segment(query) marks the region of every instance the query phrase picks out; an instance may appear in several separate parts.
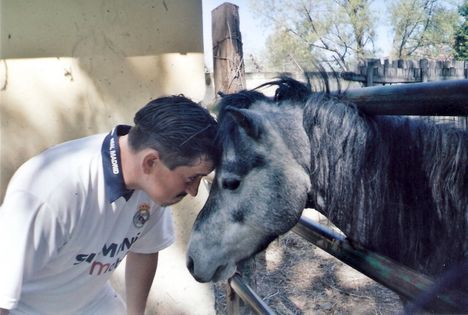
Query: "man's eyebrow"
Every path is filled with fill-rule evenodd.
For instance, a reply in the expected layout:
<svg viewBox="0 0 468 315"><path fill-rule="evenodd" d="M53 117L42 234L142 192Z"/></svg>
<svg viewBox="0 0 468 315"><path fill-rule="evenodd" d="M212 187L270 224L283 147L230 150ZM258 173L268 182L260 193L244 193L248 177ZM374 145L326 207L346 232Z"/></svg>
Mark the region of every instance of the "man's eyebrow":
<svg viewBox="0 0 468 315"><path fill-rule="evenodd" d="M188 177L193 177L202 176L203 177L208 175L209 173L208 174L202 173L198 173L194 174Z"/></svg>

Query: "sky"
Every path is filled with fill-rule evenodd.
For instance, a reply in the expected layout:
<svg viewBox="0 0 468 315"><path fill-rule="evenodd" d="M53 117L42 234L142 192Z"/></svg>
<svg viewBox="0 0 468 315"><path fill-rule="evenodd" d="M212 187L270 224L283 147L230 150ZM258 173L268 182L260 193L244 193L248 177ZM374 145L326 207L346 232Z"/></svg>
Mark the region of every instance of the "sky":
<svg viewBox="0 0 468 315"><path fill-rule="evenodd" d="M244 55L251 53L255 55L261 52L265 45L265 41L269 33L268 29L262 25L260 20L254 16L250 9L249 0L202 0L203 12L203 25L204 39L205 61L208 69L212 70L212 52L211 29L211 11L223 3L228 2L238 6L239 8L240 29L242 38ZM388 24L384 21L380 21L377 30L377 38L376 45L381 51L379 55L374 57L381 58L388 56L391 43L390 34ZM385 10L384 0L376 0L373 4L376 12L381 12Z"/></svg>

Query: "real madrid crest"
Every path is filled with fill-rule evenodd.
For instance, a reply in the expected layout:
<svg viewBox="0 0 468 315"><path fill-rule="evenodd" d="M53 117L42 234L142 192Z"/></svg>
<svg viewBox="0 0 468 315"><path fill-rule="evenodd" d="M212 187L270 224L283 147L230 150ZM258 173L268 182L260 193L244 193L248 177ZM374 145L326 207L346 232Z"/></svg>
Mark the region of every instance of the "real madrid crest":
<svg viewBox="0 0 468 315"><path fill-rule="evenodd" d="M146 203L144 203L139 205L138 210L134 216L133 219L133 224L136 226L134 227L141 228L147 222L150 216L150 211L149 213L150 206Z"/></svg>

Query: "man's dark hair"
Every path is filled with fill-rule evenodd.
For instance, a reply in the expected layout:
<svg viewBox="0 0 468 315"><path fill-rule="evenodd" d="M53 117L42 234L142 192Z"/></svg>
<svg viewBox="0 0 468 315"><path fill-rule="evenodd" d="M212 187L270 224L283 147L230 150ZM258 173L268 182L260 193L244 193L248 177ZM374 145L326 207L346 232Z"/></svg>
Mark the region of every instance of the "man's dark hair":
<svg viewBox="0 0 468 315"><path fill-rule="evenodd" d="M219 153L215 144L215 140L217 129L217 122L206 109L182 95L174 96L161 97L150 102L137 112L134 118L135 126L131 128L128 136L130 145L133 150L138 151L147 148L151 148L158 151L163 162L169 169L173 169L179 166L186 165L193 165L196 158L206 158L213 161L216 165Z"/></svg>

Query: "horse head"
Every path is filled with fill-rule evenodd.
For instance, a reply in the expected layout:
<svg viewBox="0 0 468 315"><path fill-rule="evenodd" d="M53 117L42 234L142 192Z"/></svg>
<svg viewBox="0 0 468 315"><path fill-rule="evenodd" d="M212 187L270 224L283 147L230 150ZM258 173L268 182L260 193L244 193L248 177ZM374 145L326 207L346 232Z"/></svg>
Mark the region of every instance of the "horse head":
<svg viewBox="0 0 468 315"><path fill-rule="evenodd" d="M194 224L187 254L187 265L194 278L201 282L224 280L234 274L237 263L264 249L270 242L293 227L297 222L306 203L310 185L309 171L310 161L310 145L302 123L303 104L285 103L277 100L271 100L257 92L244 91L237 94L224 96L220 103L219 124L220 128L218 140L222 151L222 156L214 178L208 199L198 216Z"/></svg>

